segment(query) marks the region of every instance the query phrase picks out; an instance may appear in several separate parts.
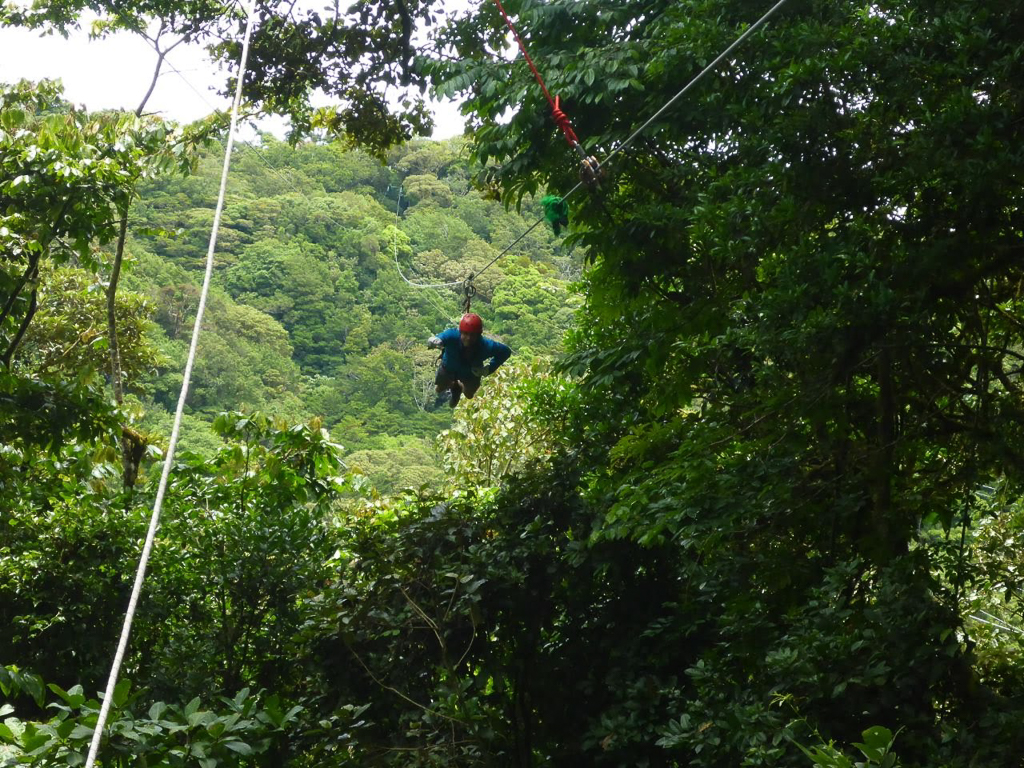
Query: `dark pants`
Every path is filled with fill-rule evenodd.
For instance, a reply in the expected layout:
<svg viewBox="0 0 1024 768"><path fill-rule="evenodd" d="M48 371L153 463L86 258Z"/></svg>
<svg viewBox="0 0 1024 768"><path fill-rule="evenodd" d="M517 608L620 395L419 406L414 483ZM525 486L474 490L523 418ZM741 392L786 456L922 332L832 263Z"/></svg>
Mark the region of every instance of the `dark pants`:
<svg viewBox="0 0 1024 768"><path fill-rule="evenodd" d="M435 379L436 391L441 392L452 387L457 382L461 385L462 393L468 398L473 398L481 384L481 379L471 374L458 376L448 371L443 364L439 365Z"/></svg>

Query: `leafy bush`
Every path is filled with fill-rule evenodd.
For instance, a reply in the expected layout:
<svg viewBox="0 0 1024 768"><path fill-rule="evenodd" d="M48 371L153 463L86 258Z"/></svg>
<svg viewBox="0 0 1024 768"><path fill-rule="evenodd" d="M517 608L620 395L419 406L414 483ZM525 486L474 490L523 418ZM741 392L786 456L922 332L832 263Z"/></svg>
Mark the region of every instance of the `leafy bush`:
<svg viewBox="0 0 1024 768"><path fill-rule="evenodd" d="M204 708L198 697L182 705L153 702L143 715L138 715L139 693L132 693L130 681L123 680L115 687L113 703L98 757L99 764L113 768L151 766L212 768L271 764L266 758L281 735L296 722L301 706L285 707L276 695L263 697L244 689L231 698L221 697L213 708ZM66 691L52 683L46 686L58 698L45 706L57 713L47 720L25 720L15 717L16 708L9 704L0 705L0 761L5 765L27 765L48 768L84 765L100 707L100 701L87 697L79 685ZM39 708L46 701L42 678L15 668L0 668L0 692L9 697L24 692L30 694Z"/></svg>

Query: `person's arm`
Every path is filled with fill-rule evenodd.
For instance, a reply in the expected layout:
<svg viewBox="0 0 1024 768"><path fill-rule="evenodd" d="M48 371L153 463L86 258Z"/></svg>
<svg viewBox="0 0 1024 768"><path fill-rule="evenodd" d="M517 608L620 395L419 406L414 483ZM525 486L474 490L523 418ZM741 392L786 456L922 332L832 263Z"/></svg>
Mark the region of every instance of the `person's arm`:
<svg viewBox="0 0 1024 768"><path fill-rule="evenodd" d="M485 367L486 375L492 374L511 356L512 351L508 346L496 341L491 340L491 345L492 359L490 364Z"/></svg>
<svg viewBox="0 0 1024 768"><path fill-rule="evenodd" d="M427 346L432 349L441 349L450 338L454 330L455 329L448 329L428 339Z"/></svg>

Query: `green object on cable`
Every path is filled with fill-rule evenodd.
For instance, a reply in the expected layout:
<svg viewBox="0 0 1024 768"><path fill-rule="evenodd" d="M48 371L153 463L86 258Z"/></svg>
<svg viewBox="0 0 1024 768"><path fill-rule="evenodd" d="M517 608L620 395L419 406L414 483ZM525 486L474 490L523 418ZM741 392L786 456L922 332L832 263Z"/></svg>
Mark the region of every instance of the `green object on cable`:
<svg viewBox="0 0 1024 768"><path fill-rule="evenodd" d="M541 201L545 219L550 223L555 234L559 235L562 227L568 227L569 223L569 206L567 201L561 197L556 195L546 195Z"/></svg>

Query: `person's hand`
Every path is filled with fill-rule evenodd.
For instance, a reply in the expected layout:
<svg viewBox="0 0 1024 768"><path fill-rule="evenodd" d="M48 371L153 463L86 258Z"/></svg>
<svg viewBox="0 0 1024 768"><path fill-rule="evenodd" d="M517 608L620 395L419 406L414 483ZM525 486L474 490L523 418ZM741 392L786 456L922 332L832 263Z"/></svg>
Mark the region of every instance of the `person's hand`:
<svg viewBox="0 0 1024 768"><path fill-rule="evenodd" d="M436 336L432 336L427 343L428 347L432 349L438 349L442 347L443 343L441 339Z"/></svg>

